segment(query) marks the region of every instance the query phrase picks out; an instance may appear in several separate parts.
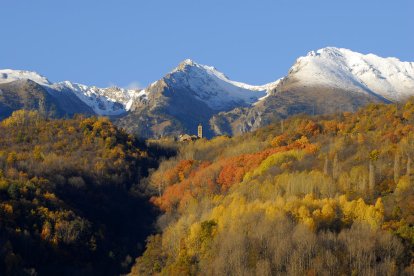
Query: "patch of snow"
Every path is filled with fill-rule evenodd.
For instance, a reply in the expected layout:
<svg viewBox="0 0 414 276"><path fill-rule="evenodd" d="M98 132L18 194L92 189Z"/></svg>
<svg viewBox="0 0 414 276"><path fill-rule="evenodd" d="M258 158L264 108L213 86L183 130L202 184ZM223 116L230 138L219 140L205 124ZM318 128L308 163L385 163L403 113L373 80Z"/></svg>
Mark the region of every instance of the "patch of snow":
<svg viewBox="0 0 414 276"><path fill-rule="evenodd" d="M100 88L93 86L88 86L67 81L56 83L50 86L53 90L58 91L69 90L73 92L76 96L93 109L96 114L101 115L119 115L124 113L130 109L133 101L140 93L140 90L117 88L119 87Z"/></svg>
<svg viewBox="0 0 414 276"><path fill-rule="evenodd" d="M29 79L45 87L49 93L58 93L64 90L69 91L73 93L88 106L91 107L96 114L105 116L118 115L125 113L130 109L135 98L145 96L144 90L130 89L126 89L115 87L103 88L99 88L95 86L89 86L81 84L73 83L69 81L65 81L57 83L52 83L46 78L35 72L17 70L5 69L0 71L0 83L6 83L23 79Z"/></svg>
<svg viewBox="0 0 414 276"><path fill-rule="evenodd" d="M296 62L290 69L287 78L292 77L298 81L299 85L308 86L328 86L356 92L376 94L392 101L398 101L414 95L414 62L403 62L395 58L384 58L371 54L360 54L347 49L331 47L327 47L316 51L311 51L306 56L298 58ZM277 87L282 79L266 84L257 86L231 80L224 74L213 67L199 64L187 58L175 69L163 79L167 84L178 88L182 87L191 92L193 96L204 102L214 110L224 110L232 107L254 105L270 96L270 91ZM102 88L74 83L67 81L56 83L52 83L46 78L35 72L6 69L0 71L0 84L22 79L29 79L38 83L46 88L51 93L59 93L63 91L73 92L78 98L93 109L97 115L120 115L132 109L135 101L147 100L152 87L160 81L153 82L145 89L127 89L114 87Z"/></svg>
<svg viewBox="0 0 414 276"><path fill-rule="evenodd" d="M28 79L36 82L42 85L47 85L51 84L47 78L35 72L29 71L19 70L3 69L1 70L0 71L0 83L6 83L18 80L24 79Z"/></svg>
<svg viewBox="0 0 414 276"><path fill-rule="evenodd" d="M256 86L230 80L226 75L216 69L215 67L199 64L189 59L185 59L176 69L174 69L166 80L172 85L185 87L193 91L195 97L205 102L210 108L217 110L221 110L236 104L249 105L256 103L260 99L266 96L271 88L275 87L276 82L260 86Z"/></svg>
<svg viewBox="0 0 414 276"><path fill-rule="evenodd" d="M374 93L387 99L393 101L397 101L402 100L414 94L414 62L402 62L395 58L384 58L371 54L364 55L344 48L327 47L314 51L309 52L307 56L298 58L296 62L289 71L289 75L294 77L304 85L323 85L366 93Z"/></svg>

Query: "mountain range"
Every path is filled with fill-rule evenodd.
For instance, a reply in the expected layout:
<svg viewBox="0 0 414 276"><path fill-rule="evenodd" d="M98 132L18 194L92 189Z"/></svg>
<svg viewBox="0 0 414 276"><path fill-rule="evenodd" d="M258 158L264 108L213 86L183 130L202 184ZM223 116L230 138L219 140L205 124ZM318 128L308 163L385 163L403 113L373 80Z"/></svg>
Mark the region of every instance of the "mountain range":
<svg viewBox="0 0 414 276"><path fill-rule="evenodd" d="M384 58L371 54L365 55L341 48L327 47L298 58L286 76L268 84L256 86L230 80L227 76L213 67L202 65L188 59L183 61L173 70L162 78L143 89L125 89L116 87L100 88L67 81L52 83L46 78L34 72L6 69L0 71L0 119L5 118L17 109L36 109L48 116L61 117L77 114L110 116L117 124L142 137L159 137L184 133L195 133L199 123L204 124L204 132L207 137L226 134L233 135L253 130L294 114L304 113L311 114L322 114L343 111L353 111L368 103L386 103L403 101L414 94L414 62L403 62L395 58Z"/></svg>

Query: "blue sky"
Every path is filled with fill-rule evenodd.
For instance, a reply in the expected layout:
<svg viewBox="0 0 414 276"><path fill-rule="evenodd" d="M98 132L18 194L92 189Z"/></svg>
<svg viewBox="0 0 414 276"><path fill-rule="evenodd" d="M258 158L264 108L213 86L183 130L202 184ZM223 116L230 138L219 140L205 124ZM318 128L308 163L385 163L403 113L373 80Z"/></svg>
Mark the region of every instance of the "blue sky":
<svg viewBox="0 0 414 276"><path fill-rule="evenodd" d="M34 70L46 76L52 81L69 80L90 85L102 86L115 85L121 86L136 85L145 86L161 77L175 67L182 60L190 58L200 63L214 66L234 80L255 84L267 83L285 75L297 57L304 55L309 51L328 46L344 47L363 53L374 53L381 56L393 56L405 61L414 61L414 0L349 0L345 1L329 0L237 0L210 0L206 1L188 0L145 0L96 1L86 0L58 1L54 0L0 0L0 24L1 28L0 49L0 68Z"/></svg>

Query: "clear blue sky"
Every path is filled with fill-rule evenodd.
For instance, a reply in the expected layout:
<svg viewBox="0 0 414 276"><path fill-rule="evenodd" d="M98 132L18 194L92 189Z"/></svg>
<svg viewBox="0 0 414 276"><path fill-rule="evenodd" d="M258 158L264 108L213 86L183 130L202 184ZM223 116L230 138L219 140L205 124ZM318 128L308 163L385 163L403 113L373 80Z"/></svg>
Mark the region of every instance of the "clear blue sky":
<svg viewBox="0 0 414 276"><path fill-rule="evenodd" d="M0 0L0 68L24 69L37 71L53 81L69 80L90 85L107 86L113 84L125 87L136 82L144 86L158 79L175 67L183 59L190 58L200 63L214 66L234 80L255 84L267 83L285 75L296 58L310 51L327 46L343 47L364 53L373 53L383 56L394 56L404 61L414 61L414 0L253 0L249 1L237 0L164 0L117 0L85 0L58 1L54 0Z"/></svg>

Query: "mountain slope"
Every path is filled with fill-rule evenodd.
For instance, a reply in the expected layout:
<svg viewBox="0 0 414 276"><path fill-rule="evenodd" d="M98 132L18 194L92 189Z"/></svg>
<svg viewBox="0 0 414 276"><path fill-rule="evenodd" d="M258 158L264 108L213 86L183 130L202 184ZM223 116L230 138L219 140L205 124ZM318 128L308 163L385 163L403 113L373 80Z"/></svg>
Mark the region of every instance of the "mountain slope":
<svg viewBox="0 0 414 276"><path fill-rule="evenodd" d="M395 58L382 58L372 54L365 55L341 48L328 47L315 51L309 52L307 56L299 58L289 72L289 77L293 76L303 84L311 86L315 85L339 88L366 93L373 93L383 97L391 101L400 101L405 99L411 94L414 89L414 62L402 62Z"/></svg>
<svg viewBox="0 0 414 276"><path fill-rule="evenodd" d="M154 197L150 200L165 212L158 221L161 232L147 239L146 252L136 260L130 275L351 275L411 275L413 270L414 242L414 192L412 163L414 128L414 98L402 104L371 104L354 113L292 117L286 120L284 126L276 124L234 137L220 137L181 144L177 156L160 164L159 168L150 174L148 183L154 188Z"/></svg>
<svg viewBox="0 0 414 276"><path fill-rule="evenodd" d="M187 90L188 93L193 95L198 99L206 103L211 108L214 110L223 110L237 106L242 106L251 104L255 102L266 94L266 86L253 86L238 82L231 81L222 73L218 71L213 67L198 64L188 59L179 64L180 65L164 78L168 86L173 87L176 89Z"/></svg>
<svg viewBox="0 0 414 276"><path fill-rule="evenodd" d="M53 99L43 87L34 81L28 80L18 80L8 83L0 83L0 119L7 117L15 110L19 109L34 110L39 110L40 113L44 115L60 115L57 106Z"/></svg>
<svg viewBox="0 0 414 276"><path fill-rule="evenodd" d="M112 116L124 114L128 111L134 99L140 95L139 90L131 90L114 87L105 88L101 88L74 83L69 81L65 81L57 83L52 83L45 77L34 72L17 70L4 69L6 70L0 70L0 83L10 83L19 80L30 80L44 87L51 96L61 103L64 113L70 115L76 113L81 113L94 114L106 116Z"/></svg>
<svg viewBox="0 0 414 276"><path fill-rule="evenodd" d="M264 86L253 86L229 80L224 74L218 71L213 67L198 64L190 60L185 60L175 69L160 80L152 84L141 92L147 96L138 99L134 102L129 113L118 121L121 126L126 128L130 131L149 137L153 136L158 137L168 135L176 135L184 132L195 133L198 124L202 123L205 127L213 115L223 111L229 111L237 107L249 107L267 94L267 89L272 85ZM214 132L206 126L204 133L208 137L214 136Z"/></svg>
<svg viewBox="0 0 414 276"><path fill-rule="evenodd" d="M146 176L149 169L157 166L155 157L163 154L147 147L141 142L115 126L106 118L84 118L79 116L72 119L45 119L37 112L20 110L15 112L0 123L0 275L119 275L127 272L129 265L128 259L139 254L146 237L151 232L156 214L149 202L139 191L145 188L141 180Z"/></svg>
<svg viewBox="0 0 414 276"><path fill-rule="evenodd" d="M238 109L221 113L213 117L210 122L212 127L217 134L235 134L252 130L268 124L275 120L299 113L316 114L324 114L339 111L353 111L370 102L380 102L385 103L402 101L414 95L414 62L402 62L394 58L382 58L371 54L365 55L345 49L329 47L309 52L307 56L298 58L295 64L291 67L287 76L281 79L273 89L269 92L269 96L263 99L250 108Z"/></svg>
<svg viewBox="0 0 414 276"><path fill-rule="evenodd" d="M298 58L285 77L265 85L255 86L230 80L227 76L213 67L199 64L189 59L185 60L169 73L143 90L131 90L113 87L101 88L79 84L67 81L56 83L52 83L44 77L34 72L11 70L0 70L0 84L10 83L19 80L32 80L47 91L54 103L58 114L69 115L80 113L110 116L121 126L144 137L159 137L169 135L176 135L184 132L195 133L199 123L203 124L206 137L223 134L236 134L252 130L293 114L303 113L312 114L324 114L339 111L353 111L370 102L390 103L404 100L414 94L414 62L402 62L395 58L384 58L371 54L365 55L341 48L328 47L315 51L309 52L306 56ZM10 114L11 108L0 101L3 114Z"/></svg>

